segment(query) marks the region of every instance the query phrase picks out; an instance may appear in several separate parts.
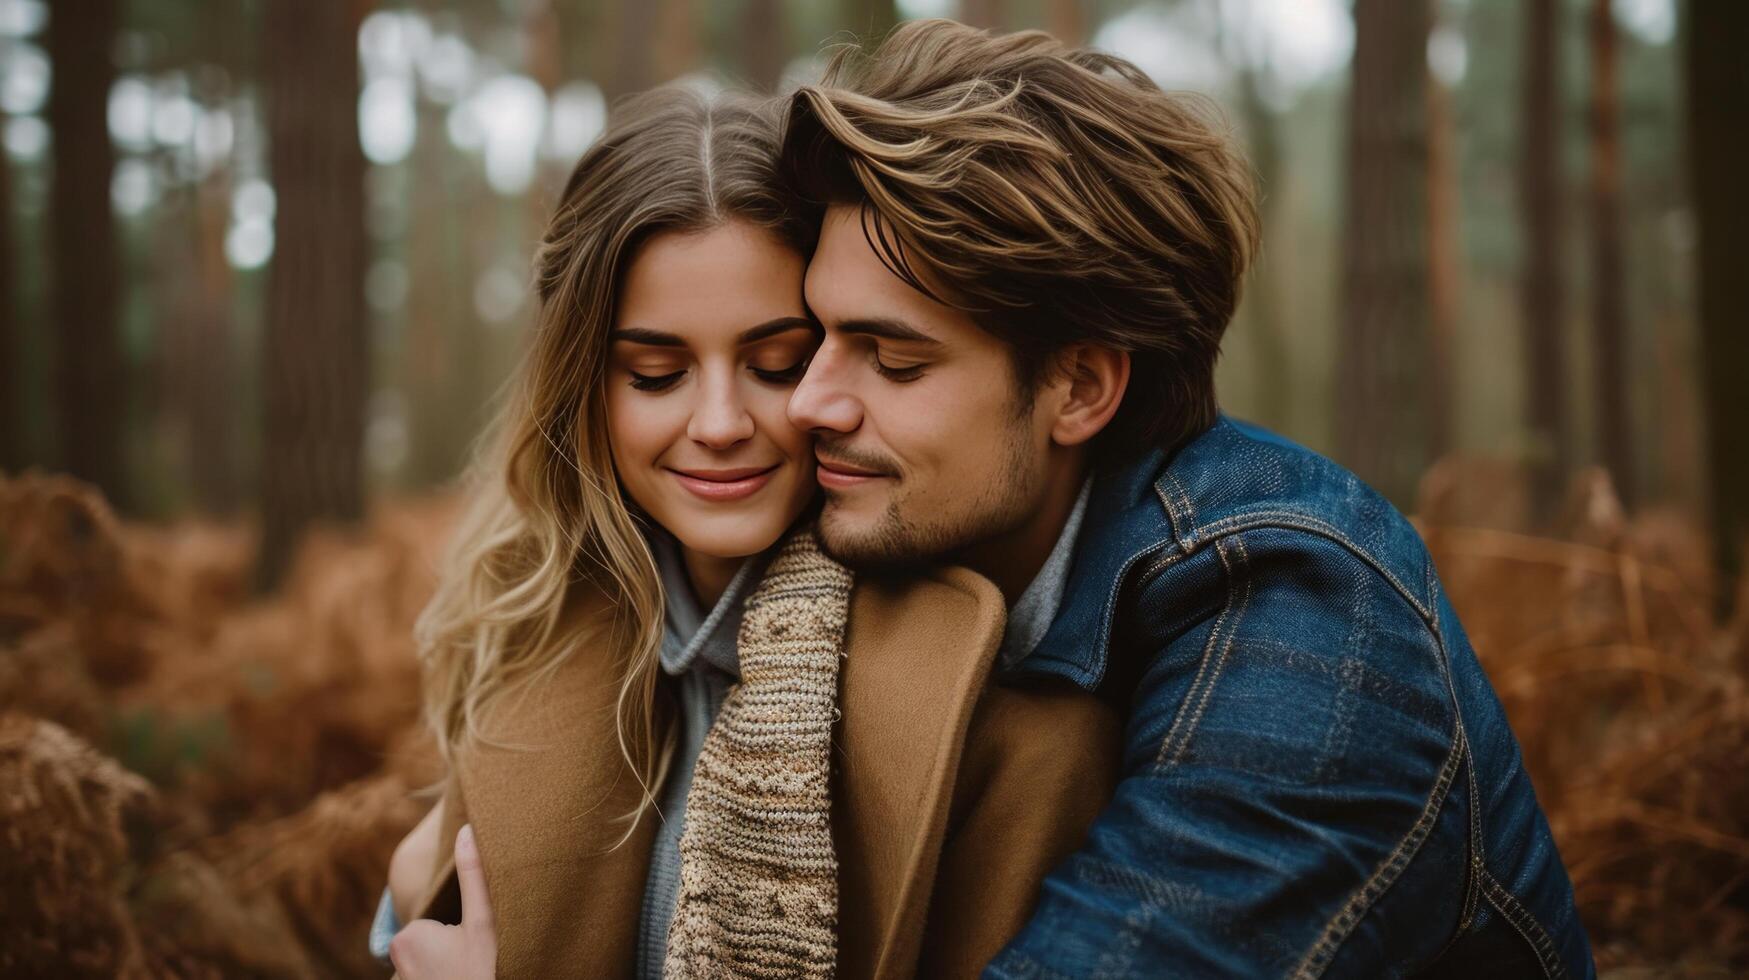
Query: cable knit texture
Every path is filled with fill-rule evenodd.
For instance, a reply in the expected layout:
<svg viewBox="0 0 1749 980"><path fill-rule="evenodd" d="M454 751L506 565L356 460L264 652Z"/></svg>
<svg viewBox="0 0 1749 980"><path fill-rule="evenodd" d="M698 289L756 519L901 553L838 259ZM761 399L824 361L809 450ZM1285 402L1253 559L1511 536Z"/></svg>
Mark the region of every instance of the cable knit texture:
<svg viewBox="0 0 1749 980"><path fill-rule="evenodd" d="M668 978L729 977L788 978L832 977L836 963L838 896L830 817L830 742L837 709L838 681L852 580L851 572L822 553L813 529L797 531L777 554L746 606L739 635L740 682L731 689L703 744L693 775L682 838L680 891L670 929L664 975Z"/></svg>

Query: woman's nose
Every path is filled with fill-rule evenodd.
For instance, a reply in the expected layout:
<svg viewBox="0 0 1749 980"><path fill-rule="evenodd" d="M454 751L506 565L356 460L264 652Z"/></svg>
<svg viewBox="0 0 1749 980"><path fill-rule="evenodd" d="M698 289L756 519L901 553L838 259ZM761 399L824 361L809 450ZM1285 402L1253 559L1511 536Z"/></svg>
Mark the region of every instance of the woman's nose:
<svg viewBox="0 0 1749 980"><path fill-rule="evenodd" d="M708 380L701 387L700 400L695 406L688 425L687 433L689 438L712 449L725 449L753 436L755 424L732 381L725 379Z"/></svg>

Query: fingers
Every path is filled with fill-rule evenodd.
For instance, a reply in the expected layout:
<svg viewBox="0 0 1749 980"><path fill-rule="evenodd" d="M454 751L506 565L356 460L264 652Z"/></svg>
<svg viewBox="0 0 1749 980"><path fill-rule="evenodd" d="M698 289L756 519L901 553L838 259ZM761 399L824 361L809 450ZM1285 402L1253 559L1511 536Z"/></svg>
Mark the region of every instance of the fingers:
<svg viewBox="0 0 1749 980"><path fill-rule="evenodd" d="M389 948L390 960L399 975L406 980L418 980L430 976L433 965L444 960L444 950L448 948L447 934L451 928L428 919L420 919L408 924L392 938Z"/></svg>
<svg viewBox="0 0 1749 980"><path fill-rule="evenodd" d="M494 921L481 861L471 825L464 825L457 834L454 851L462 908L462 928L473 938L481 938L495 942Z"/></svg>

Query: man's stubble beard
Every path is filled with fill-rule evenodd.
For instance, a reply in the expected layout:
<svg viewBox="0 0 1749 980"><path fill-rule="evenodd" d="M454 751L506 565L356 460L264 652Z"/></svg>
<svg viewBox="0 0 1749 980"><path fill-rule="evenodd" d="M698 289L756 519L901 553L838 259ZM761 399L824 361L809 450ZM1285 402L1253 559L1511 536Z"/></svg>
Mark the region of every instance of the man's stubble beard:
<svg viewBox="0 0 1749 980"><path fill-rule="evenodd" d="M822 548L830 557L860 572L878 574L903 574L949 561L972 545L1015 530L1028 520L1039 496L1042 474L1036 473L1028 446L1028 429L1023 416L1015 415L1004 433L1005 448L991 478L976 488L981 497L976 504L942 522L930 523L906 517L902 482L872 527L860 533L834 527L830 491L819 521Z"/></svg>

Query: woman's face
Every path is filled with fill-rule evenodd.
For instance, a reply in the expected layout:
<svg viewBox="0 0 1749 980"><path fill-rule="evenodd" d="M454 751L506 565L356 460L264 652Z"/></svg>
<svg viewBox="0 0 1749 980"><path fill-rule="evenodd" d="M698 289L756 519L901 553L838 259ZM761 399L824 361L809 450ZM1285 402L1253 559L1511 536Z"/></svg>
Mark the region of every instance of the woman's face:
<svg viewBox="0 0 1749 980"><path fill-rule="evenodd" d="M606 405L611 451L620 482L636 503L688 549L713 558L753 555L772 545L803 510L816 490L811 437L787 422L786 404L821 337L802 300L805 258L769 232L744 222L733 221L703 232L655 234L634 253L624 275L610 343Z"/></svg>

